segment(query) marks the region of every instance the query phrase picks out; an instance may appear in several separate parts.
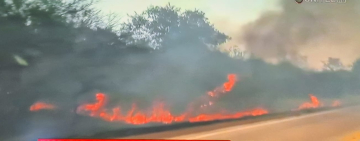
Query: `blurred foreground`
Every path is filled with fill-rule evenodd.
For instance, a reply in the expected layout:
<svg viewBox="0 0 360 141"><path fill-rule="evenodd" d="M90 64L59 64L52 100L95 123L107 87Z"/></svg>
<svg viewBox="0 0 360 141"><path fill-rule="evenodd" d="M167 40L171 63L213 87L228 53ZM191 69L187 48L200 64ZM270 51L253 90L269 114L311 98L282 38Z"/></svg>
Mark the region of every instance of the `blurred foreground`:
<svg viewBox="0 0 360 141"><path fill-rule="evenodd" d="M222 123L215 125L205 127L214 129L210 130L201 129L205 132L198 129L186 129L182 131L174 131L173 133L167 133L165 132L161 134L142 136L141 138L153 138L157 135L157 138L165 137L166 134L172 134L175 136L167 138L176 139L196 139L200 140L211 139L224 139L234 141L244 141L242 140L261 141L267 140L274 141L281 141L285 140L298 141L346 141L359 140L357 133L360 131L360 113L355 111L360 111L360 106L354 106L350 107L327 111L301 116L282 119L278 119L261 122L245 125L234 126L235 123L232 123L232 127L214 128L226 124ZM181 136L181 132L185 132L189 133ZM180 135L176 136L176 132ZM138 138L140 137L130 137L133 138Z"/></svg>

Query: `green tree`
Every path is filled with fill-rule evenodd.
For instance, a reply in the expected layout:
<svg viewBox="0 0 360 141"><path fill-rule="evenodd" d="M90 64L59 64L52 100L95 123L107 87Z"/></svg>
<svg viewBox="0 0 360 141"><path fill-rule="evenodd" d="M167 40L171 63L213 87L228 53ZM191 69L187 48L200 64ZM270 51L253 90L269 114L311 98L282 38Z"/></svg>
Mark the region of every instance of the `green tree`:
<svg viewBox="0 0 360 141"><path fill-rule="evenodd" d="M17 66L20 61L22 65L33 62L37 58L52 55L60 55L72 52L73 51L83 51L84 48L78 47L86 41L96 41L99 43L88 45L86 49L91 49L97 47L101 44L115 45L119 43L118 36L108 28L100 28L105 23L101 23L101 17L98 16L99 11L92 8L94 1L86 1L76 0L65 2L61 0L45 0L37 1L15 0L10 0L0 2L0 24L2 25L0 28L0 48L2 51L0 55L1 57L0 61L1 67Z"/></svg>
<svg viewBox="0 0 360 141"><path fill-rule="evenodd" d="M130 17L129 22L123 24L122 32L129 37L127 41L130 44L136 44L150 47L156 49L178 45L184 45L184 43L188 43L200 45L205 45L208 47L215 48L219 45L225 42L230 38L213 27L205 16L205 13L198 10L188 10L181 13L180 9L169 4L163 7L157 6L149 7L147 10L140 14L136 13Z"/></svg>

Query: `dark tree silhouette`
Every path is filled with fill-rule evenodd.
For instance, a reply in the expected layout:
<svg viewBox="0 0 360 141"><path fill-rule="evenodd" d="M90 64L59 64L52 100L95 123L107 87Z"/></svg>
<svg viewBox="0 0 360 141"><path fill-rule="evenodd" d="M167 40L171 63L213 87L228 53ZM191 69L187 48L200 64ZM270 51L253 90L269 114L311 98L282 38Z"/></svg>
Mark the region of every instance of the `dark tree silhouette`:
<svg viewBox="0 0 360 141"><path fill-rule="evenodd" d="M323 62L324 68L323 66L324 70L333 71L339 70L341 69L345 69L345 67L339 58L335 58L329 57L327 61L325 62Z"/></svg>

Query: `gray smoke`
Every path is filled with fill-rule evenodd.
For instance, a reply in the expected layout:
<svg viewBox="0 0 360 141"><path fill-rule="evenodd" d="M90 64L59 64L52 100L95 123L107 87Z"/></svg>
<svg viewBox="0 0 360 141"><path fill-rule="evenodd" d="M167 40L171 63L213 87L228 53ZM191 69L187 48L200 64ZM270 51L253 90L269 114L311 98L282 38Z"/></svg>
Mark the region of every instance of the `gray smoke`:
<svg viewBox="0 0 360 141"><path fill-rule="evenodd" d="M269 11L260 16L258 19L244 27L241 39L239 39L239 42L244 42L246 48L256 56L269 60L278 60L288 59L296 63L301 61L302 56L306 56L311 67L318 67L321 65L321 61L325 61L329 57L337 57L344 61L347 64L352 64L360 55L359 50L360 42L355 38L359 36L360 30L360 21L358 17L360 17L360 2L355 0L347 0L347 2L343 4L335 3L317 3L303 2L301 5L291 0L281 0L280 5L281 7L279 11Z"/></svg>

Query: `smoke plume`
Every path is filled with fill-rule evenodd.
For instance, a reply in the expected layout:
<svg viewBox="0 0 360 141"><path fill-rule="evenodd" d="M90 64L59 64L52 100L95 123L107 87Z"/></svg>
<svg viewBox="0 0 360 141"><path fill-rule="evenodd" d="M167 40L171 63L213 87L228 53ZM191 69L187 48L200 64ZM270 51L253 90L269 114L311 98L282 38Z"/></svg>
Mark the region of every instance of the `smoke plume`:
<svg viewBox="0 0 360 141"><path fill-rule="evenodd" d="M322 65L321 61L325 61L329 57L339 58L347 65L352 64L356 59L360 57L360 42L356 39L359 35L360 31L360 19L358 18L360 15L360 1L349 0L345 3L318 3L304 2L300 4L290 0L283 0L279 3L281 7L279 11L269 11L261 15L258 19L247 25L243 28L241 37L238 41L246 44L245 47L255 55L269 61L277 61L285 59L289 59L295 63L299 63L299 61L304 61L304 55L309 66L309 67L318 68Z"/></svg>

